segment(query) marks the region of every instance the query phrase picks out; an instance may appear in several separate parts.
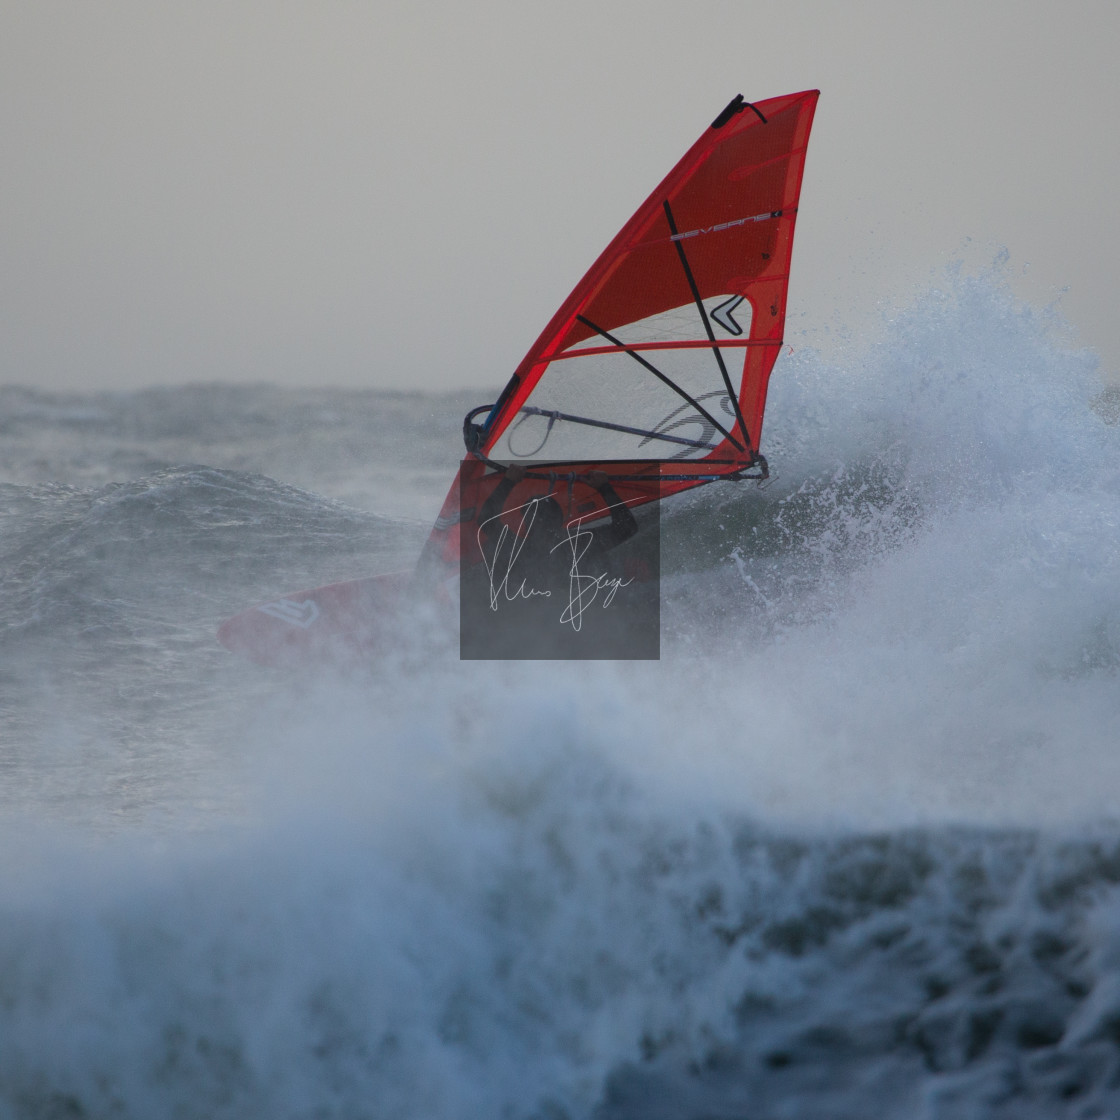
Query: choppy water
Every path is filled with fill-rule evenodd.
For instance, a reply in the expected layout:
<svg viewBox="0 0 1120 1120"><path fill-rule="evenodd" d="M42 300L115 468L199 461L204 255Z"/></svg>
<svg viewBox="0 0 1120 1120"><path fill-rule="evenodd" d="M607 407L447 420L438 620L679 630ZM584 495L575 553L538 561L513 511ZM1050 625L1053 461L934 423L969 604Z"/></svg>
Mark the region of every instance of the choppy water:
<svg viewBox="0 0 1120 1120"><path fill-rule="evenodd" d="M406 664L296 679L239 662L213 641L217 622L247 604L308 585L406 566L416 555L456 467L460 415L483 398L202 386L135 393L60 396L8 387L0 399L0 1117L532 1118L542 1120L772 1120L781 1117L1100 1117L1120 1114L1120 444L1090 355L1072 351L1048 316L1011 301L998 278L952 275L843 362L795 351L776 370L762 446L781 477L767 489L711 488L678 501L664 514L665 630L661 663Z"/></svg>

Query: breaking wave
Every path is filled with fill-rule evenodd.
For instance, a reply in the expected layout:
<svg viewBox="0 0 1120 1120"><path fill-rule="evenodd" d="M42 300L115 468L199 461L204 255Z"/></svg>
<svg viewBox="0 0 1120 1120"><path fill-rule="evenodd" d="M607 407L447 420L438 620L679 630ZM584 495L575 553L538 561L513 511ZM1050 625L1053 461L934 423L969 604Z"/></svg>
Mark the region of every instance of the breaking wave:
<svg viewBox="0 0 1120 1120"><path fill-rule="evenodd" d="M5 858L0 864L0 1117L379 1117L644 1120L795 1116L934 1118L1105 1117L1120 1106L1120 758L1120 468L1092 355L1071 349L1053 319L1010 298L997 271L977 278L955 273L886 325L883 339L856 360L787 354L774 375L763 447L780 477L765 490L708 487L664 513L665 633L661 663L414 664L348 678L280 676L232 661L212 644L213 625L228 611L290 588L397 564L424 531L398 511L432 501L422 470L426 428L393 443L393 516L375 514L275 482L216 445L195 449L208 467L159 466L119 481L10 481L3 490L6 749ZM136 402L34 399L20 433L65 464L112 411ZM316 398L321 425L346 421L352 460L331 460L329 493L356 494L369 447L345 393ZM166 392L162 405L183 414L130 436L136 460L157 464L190 427L200 394ZM316 434L293 422L274 426L273 462ZM242 390L230 408L285 410L284 396Z"/></svg>

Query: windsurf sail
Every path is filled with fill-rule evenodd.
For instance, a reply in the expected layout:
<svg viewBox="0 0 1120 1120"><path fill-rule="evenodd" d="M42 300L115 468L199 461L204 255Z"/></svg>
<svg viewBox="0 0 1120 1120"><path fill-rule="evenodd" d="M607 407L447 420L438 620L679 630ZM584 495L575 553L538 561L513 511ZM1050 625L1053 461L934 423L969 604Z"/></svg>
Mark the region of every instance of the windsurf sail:
<svg viewBox="0 0 1120 1120"><path fill-rule="evenodd" d="M496 401L471 411L463 424L467 454L420 561L455 564L476 534L464 531L503 472L514 462L531 465L529 478L560 500L568 517L588 517L599 499L595 490L578 480L590 470L606 471L621 499L634 506L713 480L767 477L767 464L759 449L768 380L782 346L791 255L806 150L818 92L807 91L749 104L739 95L722 111L609 244L539 336Z"/></svg>

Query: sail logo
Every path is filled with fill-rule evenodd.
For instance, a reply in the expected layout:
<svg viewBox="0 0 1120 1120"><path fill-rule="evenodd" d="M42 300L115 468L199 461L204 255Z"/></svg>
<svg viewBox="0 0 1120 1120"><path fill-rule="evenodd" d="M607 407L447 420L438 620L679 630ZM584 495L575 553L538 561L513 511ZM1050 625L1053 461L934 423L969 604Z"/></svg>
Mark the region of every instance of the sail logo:
<svg viewBox="0 0 1120 1120"><path fill-rule="evenodd" d="M299 603L284 599L257 607L259 611L279 620L304 629L308 628L318 619L320 612L315 601L309 600Z"/></svg>
<svg viewBox="0 0 1120 1120"><path fill-rule="evenodd" d="M748 223L765 221L782 216L783 211L777 210L739 219L729 221L681 233L671 234L669 241L680 241L697 236L740 226Z"/></svg>
<svg viewBox="0 0 1120 1120"><path fill-rule="evenodd" d="M473 519L475 512L473 507L453 514L445 515L441 514L435 521L435 528L444 531L454 527L456 525Z"/></svg>

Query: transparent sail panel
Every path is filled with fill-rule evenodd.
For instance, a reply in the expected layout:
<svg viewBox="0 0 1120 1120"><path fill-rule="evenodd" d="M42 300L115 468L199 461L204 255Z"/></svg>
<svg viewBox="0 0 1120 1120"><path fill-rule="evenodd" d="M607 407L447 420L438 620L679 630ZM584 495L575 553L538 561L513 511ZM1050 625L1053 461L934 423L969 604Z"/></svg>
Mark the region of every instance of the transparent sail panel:
<svg viewBox="0 0 1120 1120"><path fill-rule="evenodd" d="M613 327L608 324L594 324L599 328L625 344L632 345L644 343L698 341L708 337L697 307L694 302L631 323ZM750 302L739 295L725 294L705 299L703 302L716 339L749 336L752 316ZM610 344L602 334L596 333L565 352L596 348Z"/></svg>
<svg viewBox="0 0 1120 1120"><path fill-rule="evenodd" d="M495 459L698 459L709 455L734 428L735 414L723 375L694 304L607 331L571 348L548 366L532 393L489 452ZM735 329L745 336L750 326L749 302L726 295L705 301L717 340L733 339ZM738 389L745 351L737 346L720 351L733 386ZM673 346L674 341L702 343L695 346ZM611 348L607 353L585 353L602 347ZM614 348L621 344L638 348L631 350Z"/></svg>

